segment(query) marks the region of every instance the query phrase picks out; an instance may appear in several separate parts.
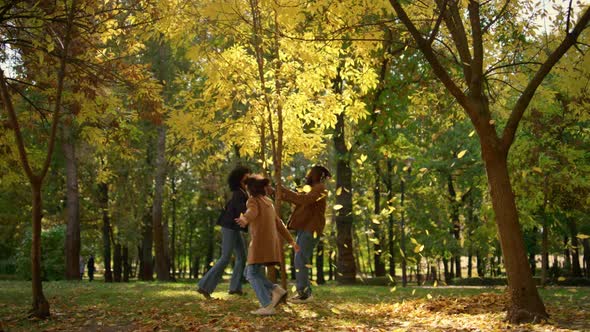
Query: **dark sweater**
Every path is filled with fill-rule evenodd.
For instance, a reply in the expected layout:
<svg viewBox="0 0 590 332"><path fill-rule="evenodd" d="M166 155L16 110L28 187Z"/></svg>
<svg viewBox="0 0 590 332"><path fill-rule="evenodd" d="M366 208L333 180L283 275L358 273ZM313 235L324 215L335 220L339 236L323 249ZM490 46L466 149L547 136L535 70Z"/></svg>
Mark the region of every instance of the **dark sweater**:
<svg viewBox="0 0 590 332"><path fill-rule="evenodd" d="M246 203L248 199L247 193L243 189L239 189L232 192L232 196L226 205L224 210L218 218L217 225L234 230L241 230L247 232L247 228L241 228L234 220L240 216L240 214L246 212Z"/></svg>

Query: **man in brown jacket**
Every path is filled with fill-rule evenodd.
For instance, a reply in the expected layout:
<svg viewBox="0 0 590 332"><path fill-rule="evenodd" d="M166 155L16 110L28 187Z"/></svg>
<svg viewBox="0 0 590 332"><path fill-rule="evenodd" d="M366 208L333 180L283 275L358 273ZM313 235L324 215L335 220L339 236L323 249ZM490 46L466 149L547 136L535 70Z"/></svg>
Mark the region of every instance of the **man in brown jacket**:
<svg viewBox="0 0 590 332"><path fill-rule="evenodd" d="M309 266L314 248L323 232L326 223L325 218L327 192L323 181L331 176L330 172L323 166L316 165L311 168L306 177L306 184L302 193L297 193L282 186L283 199L295 205L295 207L288 224L288 228L296 230L297 236L296 243L300 246L300 251L295 254L296 283L297 295L290 300L292 303L304 303L312 300L312 296L308 264Z"/></svg>

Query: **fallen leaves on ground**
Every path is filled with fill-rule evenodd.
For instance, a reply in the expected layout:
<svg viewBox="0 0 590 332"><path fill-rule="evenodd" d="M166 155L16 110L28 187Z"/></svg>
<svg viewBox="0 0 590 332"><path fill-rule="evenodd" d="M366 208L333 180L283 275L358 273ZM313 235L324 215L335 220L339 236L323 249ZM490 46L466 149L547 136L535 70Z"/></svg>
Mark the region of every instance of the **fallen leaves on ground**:
<svg viewBox="0 0 590 332"><path fill-rule="evenodd" d="M1 300L9 303L0 306L1 327L8 331L42 330L47 331L264 331L507 331L577 331L590 330L588 297L590 290L586 289L575 290L559 289L552 291L545 300L551 319L543 324L531 325L511 325L503 321L508 302L507 296L499 289L475 289L467 290L442 287L430 288L401 288L392 293L388 287L342 286L331 285L316 287L314 291L315 301L305 304L281 304L275 316L265 317L252 316L249 312L257 308L258 304L250 288L246 296L231 296L221 290L213 294L215 300L205 300L196 293L192 284L173 284L137 283L102 286L89 286L71 283L54 288L47 286L51 301L52 317L47 320L34 320L23 318L22 314L28 306L24 301L13 303L0 296Z"/></svg>

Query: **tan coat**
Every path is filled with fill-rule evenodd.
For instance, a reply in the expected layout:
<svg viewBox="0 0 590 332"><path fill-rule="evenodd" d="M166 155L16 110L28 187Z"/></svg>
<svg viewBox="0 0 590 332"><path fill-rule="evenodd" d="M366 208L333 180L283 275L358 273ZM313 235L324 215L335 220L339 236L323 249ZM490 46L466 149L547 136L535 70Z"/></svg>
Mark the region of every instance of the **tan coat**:
<svg viewBox="0 0 590 332"><path fill-rule="evenodd" d="M250 197L247 202L247 210L243 216L248 222L251 239L248 251L247 264L275 264L281 262L283 241L279 238L279 233L284 240L291 244L295 243L293 238L283 223L276 214L272 201L268 198L264 196L259 196L255 197Z"/></svg>
<svg viewBox="0 0 590 332"><path fill-rule="evenodd" d="M316 183L308 193L299 193L289 190L288 188L282 187L282 198L286 201L295 204L295 208L289 220L288 225L289 229L300 230L306 231L310 233L316 233L318 236L322 234L326 223L325 217L326 205L326 198L327 194L325 186L323 183Z"/></svg>

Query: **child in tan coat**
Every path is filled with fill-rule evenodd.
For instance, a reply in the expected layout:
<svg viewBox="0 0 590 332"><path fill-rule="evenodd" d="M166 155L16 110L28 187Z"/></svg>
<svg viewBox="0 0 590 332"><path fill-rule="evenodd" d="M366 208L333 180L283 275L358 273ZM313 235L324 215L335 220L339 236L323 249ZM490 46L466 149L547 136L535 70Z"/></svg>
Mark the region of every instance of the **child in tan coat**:
<svg viewBox="0 0 590 332"><path fill-rule="evenodd" d="M286 296L287 292L279 286L271 283L266 277L264 271L265 266L278 264L282 258L282 241L279 235L294 247L295 251L299 252L299 247L276 213L273 202L265 195L270 188L270 180L258 175L248 177L245 182L250 196L246 204L247 208L245 213L235 220L242 227L249 226L251 240L248 251L247 265L245 273L247 279L251 285L261 305L260 309L250 312L256 315L273 315L275 311L275 306Z"/></svg>

